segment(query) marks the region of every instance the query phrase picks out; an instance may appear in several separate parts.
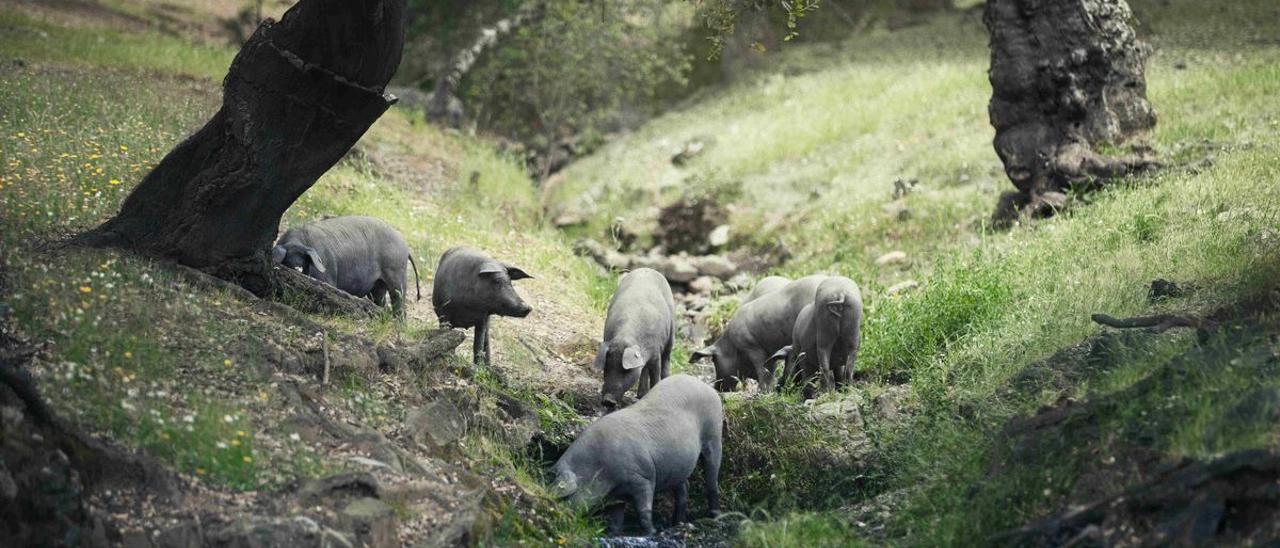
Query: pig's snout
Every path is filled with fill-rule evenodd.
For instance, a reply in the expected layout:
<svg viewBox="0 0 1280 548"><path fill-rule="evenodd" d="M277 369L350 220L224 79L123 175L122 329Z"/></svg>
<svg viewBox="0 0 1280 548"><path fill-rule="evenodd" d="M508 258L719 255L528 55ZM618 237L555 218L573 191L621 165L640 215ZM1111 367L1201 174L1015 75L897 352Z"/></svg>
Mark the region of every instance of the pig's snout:
<svg viewBox="0 0 1280 548"><path fill-rule="evenodd" d="M515 308L513 314L514 317L521 318L527 317L532 311L532 307L524 302L520 302Z"/></svg>
<svg viewBox="0 0 1280 548"><path fill-rule="evenodd" d="M607 393L602 393L600 402L602 406L603 406L609 410L613 410L617 408L618 403L616 398L613 394Z"/></svg>

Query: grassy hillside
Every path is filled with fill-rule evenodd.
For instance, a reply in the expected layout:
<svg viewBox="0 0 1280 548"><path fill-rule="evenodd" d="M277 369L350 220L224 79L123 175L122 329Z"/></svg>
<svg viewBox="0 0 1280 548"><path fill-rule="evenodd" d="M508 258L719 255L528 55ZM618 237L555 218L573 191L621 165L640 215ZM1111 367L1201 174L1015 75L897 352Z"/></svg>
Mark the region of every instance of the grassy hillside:
<svg viewBox="0 0 1280 548"><path fill-rule="evenodd" d="M406 325L387 318L371 322L315 317L316 324L300 324L234 292L211 290L165 264L112 251L65 248L58 242L99 223L115 212L128 192L165 153L217 110L222 76L235 51L158 33L126 32L58 15L0 9L0 50L6 51L0 87L0 265L0 300L11 309L17 331L42 346L34 368L55 408L86 430L159 458L176 472L220 494L288 491L305 479L367 467L350 460L350 451L298 436L291 414L297 411L296 389L318 390L331 418L384 435L425 462L461 466L498 484L540 490L521 449L502 445L502 422L469 421L467 440L448 452L429 451L406 440L403 422L431 394L453 391L483 414L497 392L536 404L558 393L591 390L572 341L597 333L613 281L573 254L556 232L542 225L533 187L515 159L504 157L486 143L426 125L419 115L392 109L354 149L286 214L284 227L333 215L364 214L384 218L407 237L422 277L423 300L412 304ZM437 326L429 305L433 272L440 253L454 245L478 246L535 274L518 289L539 312L521 322L499 320L493 331L497 371L469 372L470 344L451 359L445 387L436 371L379 371L376 363L335 368L329 389L283 365L290 358L322 350L317 327L339 355L344 337L357 336L391 347L409 348ZM545 540L551 520L562 519L555 533L570 536L590 531L539 502L501 496L486 503L494 518L476 527L480 536L531 535ZM548 428L582 421L560 403L532 410ZM545 509L538 519L506 518L536 507ZM411 523L442 518L427 514L400 516ZM438 486L442 502L463 487Z"/></svg>
<svg viewBox="0 0 1280 548"><path fill-rule="evenodd" d="M644 236L653 228L652 210L687 192L729 201L732 245L755 248L782 242L793 254L778 273L840 272L862 284L867 311L859 385L806 404L795 395L728 397L724 506L748 517L731 542L755 546L984 544L992 535L1147 480L1161 464L1275 445L1280 431L1266 403L1280 385L1276 368L1280 277L1280 47L1275 6L1263 0L1209 6L1190 0L1132 2L1155 49L1147 83L1161 120L1153 138L1168 168L1115 184L1065 215L993 234L982 225L1005 186L986 118L986 39L976 12L950 13L896 32L873 29L841 43L786 49L754 79L704 95L573 164L539 194L518 165L485 141L432 127L414 115L393 109L286 214L286 226L330 215L369 214L384 218L407 236L426 290L406 323L315 317L305 322L229 290L202 285L170 265L113 251L61 247L60 240L108 218L145 172L219 106L219 80L235 51L187 38L96 23L60 11L0 9L0 299L20 333L40 348L33 366L53 407L83 429L154 456L200 488L201 501L251 500L251 511L311 478L369 467L350 458L372 453L310 439L295 423L303 401L317 402L327 420L383 436L395 455L412 455L433 472L376 473L386 483L408 491L424 483L445 502L397 502L402 542L422 541L473 480L486 485L485 516L475 527L478 542L584 543L601 528L597 517L570 514L546 500L537 445L507 441L524 427L512 409L527 409L547 446L563 445L585 419L574 409L598 389L586 367L614 279L571 253L568 240L583 235L604 239L617 217ZM468 345L426 371L345 360L328 386L288 361L345 349L345 336L403 349L432 336L436 321L427 304L435 260L444 249L463 244L480 247L535 274L518 288L536 309L526 320L500 320L494 328L496 369L472 370ZM468 428L462 440L442 449L413 442L405 423L443 394L466 409ZM1096 311L1119 316L1163 312L1213 316L1221 329L1157 334L1105 332L1088 320ZM1149 302L1148 285L1159 277L1195 289L1184 296ZM564 210L580 211L589 221L562 234L543 218ZM682 168L670 157L690 139L709 145ZM878 267L875 258L892 249L907 252L904 264ZM921 287L891 299L883 290L909 278ZM920 181L905 197L892 196L898 179ZM720 296L717 308L731 311L733 296Z"/></svg>
<svg viewBox="0 0 1280 548"><path fill-rule="evenodd" d="M1066 359L1101 332L1089 314L1209 313L1229 303L1271 302L1280 276L1279 150L1280 108L1272 99L1280 90L1280 49L1272 39L1280 29L1270 2L1239 2L1219 11L1196 1L1133 2L1144 35L1156 47L1147 82L1161 121L1153 138L1169 168L1113 186L1071 213L998 234L982 228L999 192L1009 186L991 149L987 119L986 40L978 12L942 15L926 25L892 32L872 31L835 46L792 49L750 83L727 89L654 121L568 169L542 197L552 211L582 211L589 221L571 232L605 240L615 217L644 237L654 226L653 210L634 207L637 199L662 205L687 192L727 200L736 244L759 247L780 240L795 256L774 271L790 275L824 272L846 274L862 284L868 308L860 368L870 381L840 397L863 401L864 418L874 396L891 384L908 381L914 412L903 422L865 420L877 463L856 472L866 476L860 488L842 494L844 507L826 500L797 501L746 529L741 539L755 545L813 545L853 536L923 545L985 543L988 536L1072 504L1083 504L1076 485L1110 456L1132 450L1126 432L1142 429L1137 445L1166 459L1209 458L1235 449L1272 447L1279 432L1274 422L1231 412L1253 396L1241 388L1274 389L1273 353L1226 359L1217 351L1199 350L1192 334L1124 338L1100 351L1088 368ZM1002 451L1023 442L1001 435L1007 421L1062 399L1110 401L1100 427L1071 442L1093 451L1088 460L1066 444L992 470ZM1147 301L1148 284L1159 277L1198 287L1190 296L1153 304ZM1206 371L1152 385L1141 383L1191 352ZM798 447L769 462L799 485L809 476L786 465L809 448ZM706 151L680 167L669 160L682 145L692 140L708 143ZM921 288L896 299L883 296L885 287L910 278L921 282ZM873 260L889 250L906 251L906 264L879 268ZM1108 493L1140 480L1155 465L1115 479ZM919 179L916 190L896 200L893 181ZM1211 348L1248 347L1230 336ZM1263 321L1265 332L1275 333L1275 321Z"/></svg>

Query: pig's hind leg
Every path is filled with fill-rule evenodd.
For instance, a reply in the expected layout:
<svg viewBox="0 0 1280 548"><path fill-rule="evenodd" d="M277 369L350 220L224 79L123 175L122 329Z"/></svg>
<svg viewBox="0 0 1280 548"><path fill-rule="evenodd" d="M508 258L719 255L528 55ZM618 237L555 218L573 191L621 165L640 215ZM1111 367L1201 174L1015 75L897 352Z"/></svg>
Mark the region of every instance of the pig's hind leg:
<svg viewBox="0 0 1280 548"><path fill-rule="evenodd" d="M675 506L672 521L672 525L687 522L688 490L688 480L686 479L678 483L677 487L673 491L675 499Z"/></svg>

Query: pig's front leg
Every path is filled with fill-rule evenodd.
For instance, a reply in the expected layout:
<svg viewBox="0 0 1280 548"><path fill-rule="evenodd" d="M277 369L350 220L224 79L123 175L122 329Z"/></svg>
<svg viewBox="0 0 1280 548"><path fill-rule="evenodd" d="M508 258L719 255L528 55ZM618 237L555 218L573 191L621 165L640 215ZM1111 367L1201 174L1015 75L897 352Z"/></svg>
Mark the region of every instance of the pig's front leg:
<svg viewBox="0 0 1280 548"><path fill-rule="evenodd" d="M488 333L489 319L487 317L475 325L474 331L473 352L473 363L478 366L481 365L488 365Z"/></svg>
<svg viewBox="0 0 1280 548"><path fill-rule="evenodd" d="M675 498L675 507L672 519L672 524L679 524L687 521L688 487L688 479L680 482L677 487L673 490Z"/></svg>

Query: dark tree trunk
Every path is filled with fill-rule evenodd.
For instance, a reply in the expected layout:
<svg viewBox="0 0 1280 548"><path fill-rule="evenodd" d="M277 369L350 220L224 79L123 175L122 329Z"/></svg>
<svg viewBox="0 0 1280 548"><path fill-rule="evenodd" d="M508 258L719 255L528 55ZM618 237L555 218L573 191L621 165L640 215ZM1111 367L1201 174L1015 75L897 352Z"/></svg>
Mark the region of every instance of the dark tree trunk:
<svg viewBox="0 0 1280 548"><path fill-rule="evenodd" d="M1156 115L1146 98L1145 65L1150 49L1138 39L1130 23L1132 14L1125 0L988 0L984 20L991 36L991 62L989 77L993 92L988 114L996 132L994 147L1017 191L1003 195L993 220L1004 225L1024 214L1050 214L1066 202L1065 190L1073 185L1098 186L1107 180L1154 165L1143 139L1156 122ZM1130 146L1130 154L1109 158L1097 152L1102 146Z"/></svg>
<svg viewBox="0 0 1280 548"><path fill-rule="evenodd" d="M384 94L385 85L398 67L402 50L404 0L301 0L277 22L266 20L247 41L234 60L225 79L223 106L204 126L169 153L130 194L118 215L78 239L84 244L121 247L172 260L233 281L262 296L279 290L269 254L283 212L348 150L395 100Z"/></svg>

